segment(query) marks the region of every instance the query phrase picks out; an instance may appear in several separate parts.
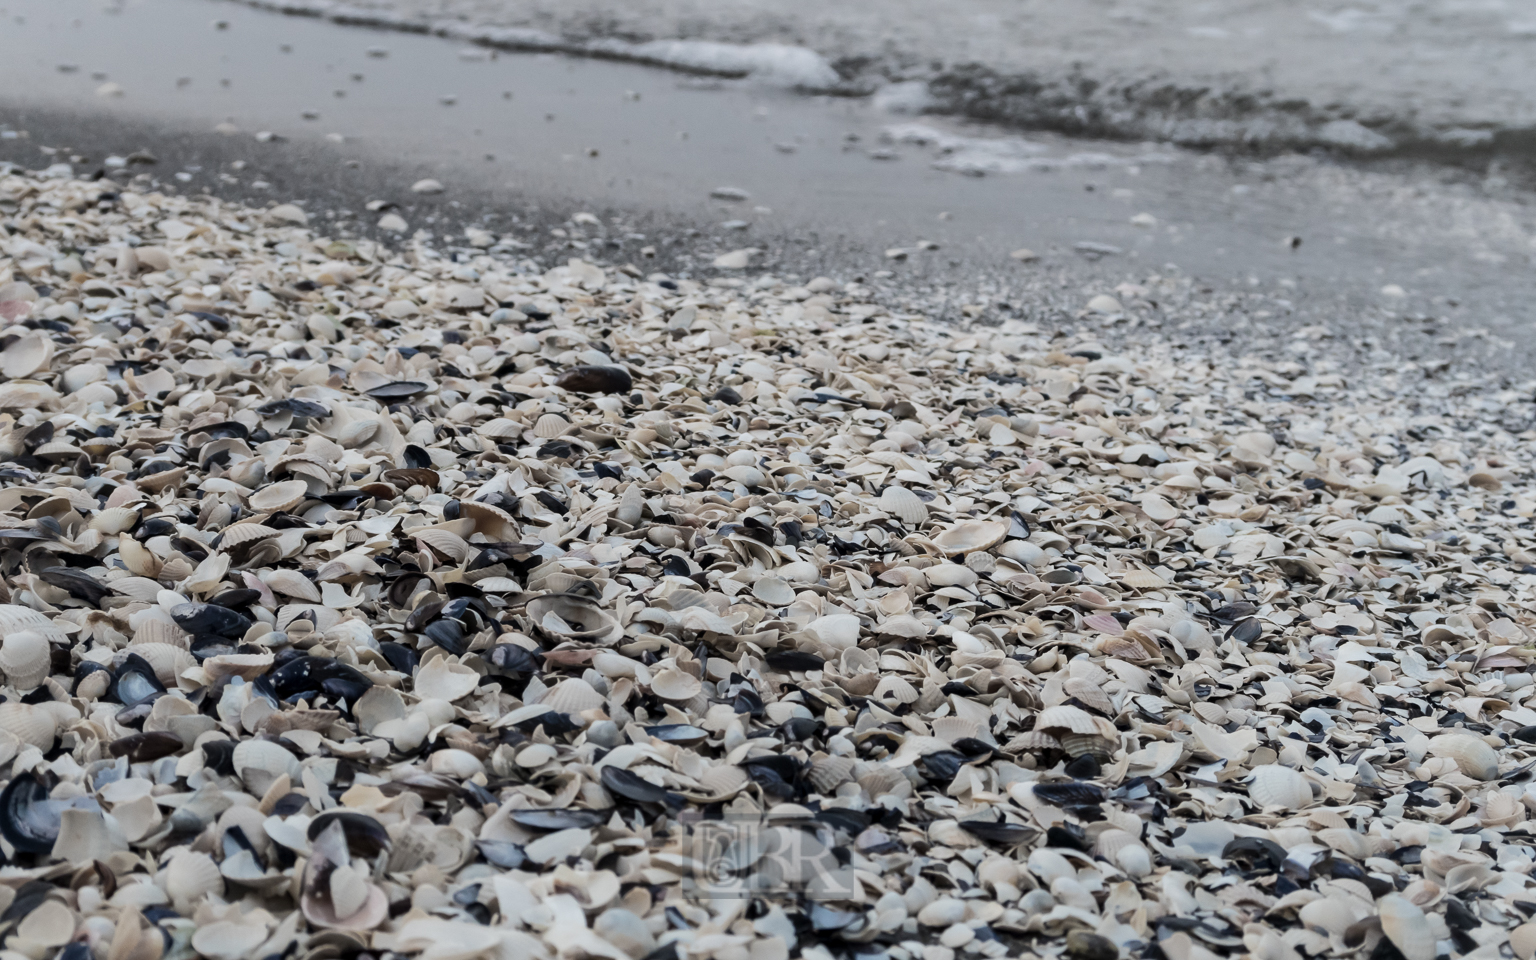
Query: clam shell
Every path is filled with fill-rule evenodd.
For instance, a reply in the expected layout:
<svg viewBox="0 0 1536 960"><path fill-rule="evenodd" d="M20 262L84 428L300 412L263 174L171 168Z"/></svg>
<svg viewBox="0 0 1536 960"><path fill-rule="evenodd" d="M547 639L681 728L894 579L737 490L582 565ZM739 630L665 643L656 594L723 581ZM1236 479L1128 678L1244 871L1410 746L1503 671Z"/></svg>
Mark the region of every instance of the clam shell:
<svg viewBox="0 0 1536 960"><path fill-rule="evenodd" d="M125 534L118 537L118 554L124 565L132 574L147 578L156 578L161 574L163 567L162 562L151 553L143 544Z"/></svg>
<svg viewBox="0 0 1536 960"><path fill-rule="evenodd" d="M1011 523L1006 520L965 520L948 526L932 537L932 542L948 556L959 556L976 551L989 549L1004 541Z"/></svg>
<svg viewBox="0 0 1536 960"><path fill-rule="evenodd" d="M1382 932L1407 960L1435 960L1437 952L1434 934L1426 915L1421 908L1399 893L1389 893L1378 900L1377 906Z"/></svg>
<svg viewBox="0 0 1536 960"><path fill-rule="evenodd" d="M481 424L475 428L475 432L484 437L494 440L513 440L521 437L526 429L525 425L503 417L498 417Z"/></svg>
<svg viewBox="0 0 1536 960"><path fill-rule="evenodd" d="M208 895L221 896L224 890L223 876L214 860L206 854L184 850L173 856L166 868L164 883L165 890L179 911L190 914L194 904Z"/></svg>
<svg viewBox="0 0 1536 960"><path fill-rule="evenodd" d="M1510 945L1515 955L1518 960L1533 960L1536 956L1536 921L1521 924L1513 929L1510 934Z"/></svg>
<svg viewBox="0 0 1536 960"><path fill-rule="evenodd" d="M297 506L307 498L308 486L304 480L289 480L269 484L252 493L247 500L251 509L263 513L276 513L290 510Z"/></svg>
<svg viewBox="0 0 1536 960"><path fill-rule="evenodd" d="M1102 732L1098 719L1087 711L1067 704L1059 704L1040 711L1036 718L1035 729L1043 731L1061 731L1081 734L1098 735Z"/></svg>
<svg viewBox="0 0 1536 960"><path fill-rule="evenodd" d="M480 683L481 675L452 656L444 656L435 658L417 669L414 679L414 689L418 696L452 702L473 693Z"/></svg>
<svg viewBox="0 0 1536 960"><path fill-rule="evenodd" d="M262 578L267 587L275 593L305 601L318 603L322 599L320 590L313 581L294 570L284 569L276 569L265 574Z"/></svg>
<svg viewBox="0 0 1536 960"><path fill-rule="evenodd" d="M1497 779L1499 772L1499 758L1497 752L1479 736L1459 734L1442 734L1430 740L1429 752L1434 756L1450 758L1455 761L1460 771L1470 778L1481 781Z"/></svg>
<svg viewBox="0 0 1536 960"><path fill-rule="evenodd" d="M655 674L650 685L653 693L664 700L683 701L690 700L701 692L703 683L697 678L676 668L669 668Z"/></svg>
<svg viewBox="0 0 1536 960"><path fill-rule="evenodd" d="M1110 829L1100 834L1096 842L1096 853L1113 863L1131 877L1139 879L1151 873L1153 865L1150 852L1135 834L1119 829Z"/></svg>
<svg viewBox="0 0 1536 960"><path fill-rule="evenodd" d="M873 693L873 698L881 701L892 700L899 704L908 704L913 703L919 698L918 690L904 678L896 676L886 676L880 680Z"/></svg>
<svg viewBox="0 0 1536 960"><path fill-rule="evenodd" d="M12 604L0 604L0 636L24 630L37 632L50 642L69 642L70 635L57 626L45 615L28 607Z"/></svg>
<svg viewBox="0 0 1536 960"><path fill-rule="evenodd" d="M157 679L168 688L175 687L183 671L196 667L197 661L186 647L180 644L160 642L135 642L129 644L128 650L144 658L154 670Z"/></svg>
<svg viewBox="0 0 1536 960"><path fill-rule="evenodd" d="M590 643L612 643L622 636L623 628L616 619L605 611L595 602L583 596L571 594L550 594L529 600L525 610L538 630L556 640L572 640Z"/></svg>
<svg viewBox="0 0 1536 960"><path fill-rule="evenodd" d="M1062 733L1059 738L1062 750L1070 757L1091 756L1102 763L1111 761L1119 747L1117 740L1096 734Z"/></svg>
<svg viewBox="0 0 1536 960"><path fill-rule="evenodd" d="M46 636L40 632L32 630L23 630L6 634L0 644L0 672L4 673L7 682L19 690L27 691L39 686L51 671L52 646Z"/></svg>
<svg viewBox="0 0 1536 960"><path fill-rule="evenodd" d="M279 535L281 531L263 524L252 522L243 522L234 524L224 529L220 539L220 547L226 550Z"/></svg>
<svg viewBox="0 0 1536 960"><path fill-rule="evenodd" d="M897 486L887 486L881 495L879 502L880 509L900 519L909 526L917 526L928 520L928 508L926 503L915 493L909 489Z"/></svg>
<svg viewBox="0 0 1536 960"><path fill-rule="evenodd" d="M0 730L15 736L21 742L46 750L52 746L56 732L56 722L50 712L34 705L15 701L0 703Z"/></svg>
<svg viewBox="0 0 1536 960"><path fill-rule="evenodd" d="M278 778L285 775L295 779L299 776L300 764L297 758L284 747L268 740L253 739L241 741L233 750L232 761L235 772L254 796L262 797Z"/></svg>
<svg viewBox="0 0 1536 960"><path fill-rule="evenodd" d="M1252 779L1249 784L1249 796L1263 808L1277 807L1289 810L1300 809L1312 803L1313 796L1310 784L1302 774L1288 767L1277 764L1255 766L1251 772Z"/></svg>
<svg viewBox="0 0 1536 960"><path fill-rule="evenodd" d="M579 678L568 678L557 683L546 692L539 704L557 712L567 714L576 714L601 707L606 703L605 698L587 682Z"/></svg>
<svg viewBox="0 0 1536 960"><path fill-rule="evenodd" d="M557 414L550 413L542 416L535 422L533 429L534 435L542 439L553 439L564 435L571 427L570 422Z"/></svg>
<svg viewBox="0 0 1536 960"><path fill-rule="evenodd" d="M140 507L110 507L100 511L89 521L89 528L107 535L116 535L132 529L137 523L142 511Z"/></svg>
<svg viewBox="0 0 1536 960"><path fill-rule="evenodd" d="M751 592L755 598L773 607L784 607L794 602L796 591L785 581L775 576L763 576L755 579L752 584Z"/></svg>
<svg viewBox="0 0 1536 960"><path fill-rule="evenodd" d="M29 332L14 341L0 353L0 372L9 380L25 379L49 367L54 351L54 344L51 338L41 333Z"/></svg>

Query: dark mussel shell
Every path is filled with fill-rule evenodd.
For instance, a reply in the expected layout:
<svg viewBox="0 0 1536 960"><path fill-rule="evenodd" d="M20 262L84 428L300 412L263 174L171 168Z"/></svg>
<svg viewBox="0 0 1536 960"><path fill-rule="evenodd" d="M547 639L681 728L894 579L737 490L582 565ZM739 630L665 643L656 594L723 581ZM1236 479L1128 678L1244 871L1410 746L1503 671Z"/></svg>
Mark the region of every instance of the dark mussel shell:
<svg viewBox="0 0 1536 960"><path fill-rule="evenodd" d="M165 693L166 689L157 677L153 667L139 655L130 652L124 661L114 672L113 681L109 690L109 698L128 709L150 701Z"/></svg>
<svg viewBox="0 0 1536 960"><path fill-rule="evenodd" d="M176 754L184 748L184 743L180 737L168 731L155 731L131 735L112 741L109 745L109 753L115 757L126 756L132 764L148 762Z"/></svg>
<svg viewBox="0 0 1536 960"><path fill-rule="evenodd" d="M612 810L566 809L531 809L514 811L511 815L512 820L522 826L537 830L552 831L574 828L591 828L600 826L610 818Z"/></svg>
<svg viewBox="0 0 1536 960"><path fill-rule="evenodd" d="M403 467L409 469L431 469L433 465L432 458L425 449L415 444L406 444L402 459Z"/></svg>
<svg viewBox="0 0 1536 960"><path fill-rule="evenodd" d="M235 639L213 635L205 635L194 638L190 645L190 652L199 663L210 657L230 655L235 654L239 645Z"/></svg>
<svg viewBox="0 0 1536 960"><path fill-rule="evenodd" d="M951 783L960 770L968 761L964 755L952 750L945 750L926 755L917 761L916 767L925 779L933 783L946 785Z"/></svg>
<svg viewBox="0 0 1536 960"><path fill-rule="evenodd" d="M765 663L772 669L787 672L806 672L823 670L826 661L821 657L808 652L797 650L775 650L766 654Z"/></svg>
<svg viewBox="0 0 1536 960"><path fill-rule="evenodd" d="M566 370L556 380L556 386L573 392L591 394L617 394L629 392L633 387L633 379L627 370L614 366L581 365Z"/></svg>
<svg viewBox="0 0 1536 960"><path fill-rule="evenodd" d="M236 611L221 605L205 603L188 603L178 605L171 610L172 619L183 629L194 635L211 634L239 639L252 627L252 621Z"/></svg>
<svg viewBox="0 0 1536 960"><path fill-rule="evenodd" d="M423 635L427 637L436 645L456 656L461 656L468 650L467 637L464 624L460 621L450 618L444 618L433 621L422 630Z"/></svg>
<svg viewBox="0 0 1536 960"><path fill-rule="evenodd" d="M1105 793L1102 787L1095 784L1078 781L1068 781L1055 783L1036 783L1033 788L1034 795L1044 802L1059 806L1080 806L1101 804L1105 799Z"/></svg>
<svg viewBox="0 0 1536 960"><path fill-rule="evenodd" d="M780 799L789 799L801 792L804 769L800 762L791 757L782 755L772 755L744 760L738 764L767 795Z"/></svg>
<svg viewBox="0 0 1536 960"><path fill-rule="evenodd" d="M350 853L354 856L372 860L380 853L389 849L390 837L382 824L371 816L349 811L329 811L319 815L312 820L307 831L308 838L313 842L333 823L340 822Z"/></svg>
<svg viewBox="0 0 1536 960"><path fill-rule="evenodd" d="M520 732L531 735L541 727L547 736L560 736L582 729L584 725L567 714L554 711L549 711L529 718L514 725Z"/></svg>
<svg viewBox="0 0 1536 960"><path fill-rule="evenodd" d="M290 700L297 697L308 697L323 693L340 700L353 701L362 696L373 684L365 675L348 665L333 659L299 655L263 678L270 681L273 692L281 700Z"/></svg>
<svg viewBox="0 0 1536 960"><path fill-rule="evenodd" d="M538 672L540 665L539 655L517 644L508 643L495 645L487 654L485 658L490 664L498 669L514 673L529 673Z"/></svg>
<svg viewBox="0 0 1536 960"><path fill-rule="evenodd" d="M638 803L668 803L679 802L680 798L660 786L653 783L628 770L613 766L603 767L601 775L602 784L611 794Z"/></svg>
<svg viewBox="0 0 1536 960"><path fill-rule="evenodd" d="M397 381L381 385L365 392L366 396L385 403L404 400L426 392L431 387L427 383L415 381Z"/></svg>
<svg viewBox="0 0 1536 960"><path fill-rule="evenodd" d="M38 572L38 578L51 585L64 590L72 597L98 607L102 599L112 593L111 589L85 575L63 567L51 567Z"/></svg>
<svg viewBox="0 0 1536 960"><path fill-rule="evenodd" d="M59 811L49 802L49 788L33 774L29 772L15 776L0 795L0 832L16 851L31 853L50 853L61 829Z"/></svg>
<svg viewBox="0 0 1536 960"><path fill-rule="evenodd" d="M521 868L526 862L526 856L522 845L513 842L485 840L477 843L478 848L487 861L493 865L508 870Z"/></svg>
<svg viewBox="0 0 1536 960"><path fill-rule="evenodd" d="M967 832L986 841L1008 846L1018 844L1038 831L1025 825L993 820L959 820L958 825Z"/></svg>
<svg viewBox="0 0 1536 960"><path fill-rule="evenodd" d="M234 749L237 745L236 741L230 740L212 740L203 742L201 746L205 767L220 775L227 776L234 776L234 770L232 757Z"/></svg>
<svg viewBox="0 0 1536 960"><path fill-rule="evenodd" d="M261 596L259 591L248 589L231 589L212 597L208 602L221 607L232 609L247 607L259 600Z"/></svg>
<svg viewBox="0 0 1536 960"><path fill-rule="evenodd" d="M381 641L379 645L380 651L394 670L409 675L413 675L420 660L419 653L414 649L403 644L391 641Z"/></svg>

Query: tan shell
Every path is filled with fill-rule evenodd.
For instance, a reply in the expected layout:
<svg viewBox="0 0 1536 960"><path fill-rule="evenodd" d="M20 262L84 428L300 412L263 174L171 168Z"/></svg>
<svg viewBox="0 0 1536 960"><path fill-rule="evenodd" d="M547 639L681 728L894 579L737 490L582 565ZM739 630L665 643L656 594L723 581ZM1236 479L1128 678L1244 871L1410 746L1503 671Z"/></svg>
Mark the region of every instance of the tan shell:
<svg viewBox="0 0 1536 960"><path fill-rule="evenodd" d="M651 690L657 696L665 700L680 701L690 700L701 692L702 684L698 678L675 668L669 668L656 673L651 682Z"/></svg>
<svg viewBox="0 0 1536 960"><path fill-rule="evenodd" d="M1112 760L1119 746L1118 740L1096 734L1062 733L1059 737L1062 749L1071 757L1091 756L1102 763Z"/></svg>
<svg viewBox="0 0 1536 960"><path fill-rule="evenodd" d="M460 517L472 521L474 531L495 542L506 542L519 540L521 536L516 520L509 513L491 504L474 501L463 501L460 505Z"/></svg>
<svg viewBox="0 0 1536 960"><path fill-rule="evenodd" d="M178 644L159 642L132 642L127 650L144 658L154 670L157 678L169 688L175 686L182 672L197 666L197 661L186 647Z"/></svg>
<svg viewBox="0 0 1536 960"><path fill-rule="evenodd" d="M1533 960L1536 956L1536 921L1523 923L1510 932L1510 945L1518 960Z"/></svg>
<svg viewBox="0 0 1536 960"><path fill-rule="evenodd" d="M1421 908L1400 894L1390 892L1377 902L1378 913L1383 933L1407 960L1436 960L1436 941L1427 916Z"/></svg>
<svg viewBox="0 0 1536 960"><path fill-rule="evenodd" d="M233 750L232 763L235 771L252 794L259 797L265 794L275 780L284 774L296 779L299 775L300 764L297 758L281 745L267 740L254 739L241 741Z"/></svg>
<svg viewBox="0 0 1536 960"><path fill-rule="evenodd" d="M1125 830L1111 829L1100 834L1096 842L1096 853L1113 863L1130 876L1137 879L1147 876L1152 870L1152 861L1150 852L1137 836Z"/></svg>
<svg viewBox="0 0 1536 960"><path fill-rule="evenodd" d="M275 593L310 602L321 602L321 593L315 583L296 570L284 569L276 569L269 572L262 577L264 583Z"/></svg>
<svg viewBox="0 0 1536 960"><path fill-rule="evenodd" d="M220 548L226 550L249 543L279 535L281 531L263 524L252 522L244 522L229 526L223 531L220 541Z"/></svg>
<svg viewBox="0 0 1536 960"><path fill-rule="evenodd" d="M1113 702L1097 683L1076 677L1063 681L1063 691L1085 706L1100 713L1112 716L1117 712Z"/></svg>
<svg viewBox="0 0 1536 960"><path fill-rule="evenodd" d="M954 556L963 555L974 551L987 550L1003 541L1011 524L1006 520L964 520L948 527L932 537L932 542L947 555Z"/></svg>
<svg viewBox="0 0 1536 960"><path fill-rule="evenodd" d="M4 673L7 682L19 690L30 690L41 684L51 671L52 645L42 633L30 629L6 634L0 644L0 672Z"/></svg>
<svg viewBox="0 0 1536 960"><path fill-rule="evenodd" d="M436 658L418 668L414 680L414 689L418 696L451 702L473 693L480 683L481 676L471 668L460 663L456 657L447 656Z"/></svg>
<svg viewBox="0 0 1536 960"><path fill-rule="evenodd" d="M488 421L475 428L475 432L481 436L494 440L510 440L520 438L526 428L525 425L504 417L499 417Z"/></svg>
<svg viewBox="0 0 1536 960"><path fill-rule="evenodd" d="M783 607L793 603L796 595L794 588L781 578L772 576L763 576L755 579L752 584L751 591L755 598L774 607Z"/></svg>
<svg viewBox="0 0 1536 960"><path fill-rule="evenodd" d="M161 619L150 618L142 621L132 637L131 644L169 644L184 648L189 648L190 636L178 626Z"/></svg>
<svg viewBox="0 0 1536 960"><path fill-rule="evenodd" d="M28 607L11 604L0 604L0 636L23 630L35 631L51 642L67 642L70 638L68 634L57 626L45 615Z"/></svg>
<svg viewBox="0 0 1536 960"><path fill-rule="evenodd" d="M1096 735L1102 732L1097 718L1081 708L1065 704L1059 704L1040 711L1036 718L1035 729L1044 731L1057 730L1074 733Z"/></svg>
<svg viewBox="0 0 1536 960"><path fill-rule="evenodd" d="M110 507L99 511L88 523L89 528L108 535L120 534L135 527L142 512L142 507Z"/></svg>
<svg viewBox="0 0 1536 960"><path fill-rule="evenodd" d="M1305 926L1321 930L1328 934L1342 937L1350 926L1360 919L1341 898L1323 897L1306 904L1299 910L1298 917Z"/></svg>
<svg viewBox="0 0 1536 960"><path fill-rule="evenodd" d="M557 414L550 413L542 416L535 422L533 431L536 436L542 439L553 439L564 435L571 427L570 422Z"/></svg>
<svg viewBox="0 0 1536 960"><path fill-rule="evenodd" d="M354 449L366 443L376 435L381 424L375 419L358 419L347 424L341 431L336 441L345 449Z"/></svg>
<svg viewBox="0 0 1536 960"><path fill-rule="evenodd" d="M16 701L0 702L0 729L15 736L20 741L46 750L52 746L56 732L56 722L51 713L37 706Z"/></svg>
<svg viewBox="0 0 1536 960"><path fill-rule="evenodd" d="M190 914L192 906L207 895L221 896L224 888L223 879L218 866L211 857L204 853L182 851L173 856L166 868L164 882L166 892L180 911Z"/></svg>
<svg viewBox="0 0 1536 960"><path fill-rule="evenodd" d="M593 601L583 596L568 594L550 594L529 600L525 610L538 630L556 640L573 640L588 643L612 643L622 636L623 628L616 619Z"/></svg>
<svg viewBox="0 0 1536 960"><path fill-rule="evenodd" d="M557 712L567 714L576 714L601 707L606 702L603 696L587 682L579 678L568 678L557 683L546 692L539 704Z"/></svg>
<svg viewBox="0 0 1536 960"><path fill-rule="evenodd" d="M11 343L0 355L0 373L10 380L25 379L40 371L48 368L54 353L54 344L51 338L41 333L29 332Z"/></svg>
<svg viewBox="0 0 1536 960"><path fill-rule="evenodd" d="M1462 773L1471 778L1482 781L1497 779L1499 771L1499 758L1494 749L1480 738L1469 734L1445 734L1433 738L1430 742L1429 751L1431 755L1453 759Z"/></svg>
<svg viewBox="0 0 1536 960"><path fill-rule="evenodd" d="M157 578L162 570L162 562L138 541L123 533L118 539L118 553L125 567L133 574L147 578Z"/></svg>
<svg viewBox="0 0 1536 960"><path fill-rule="evenodd" d="M902 677L894 676L886 676L880 680L873 693L873 698L877 700L893 700L899 704L909 704L915 702L919 696L918 691L913 685Z"/></svg>
<svg viewBox="0 0 1536 960"><path fill-rule="evenodd" d="M914 492L906 488L892 485L885 488L881 495L879 502L880 509L900 519L909 526L914 527L923 523L928 519L928 508L926 503Z"/></svg>
<svg viewBox="0 0 1536 960"><path fill-rule="evenodd" d="M252 493L247 500L251 509L263 513L273 513L287 511L299 505L307 498L308 486L304 480L289 480L269 484Z"/></svg>
<svg viewBox="0 0 1536 960"><path fill-rule="evenodd" d="M1310 784L1302 774L1295 770L1279 764L1268 764L1254 767L1251 772L1252 778L1249 784L1249 796L1263 808L1278 807L1288 810L1301 809L1314 801Z"/></svg>

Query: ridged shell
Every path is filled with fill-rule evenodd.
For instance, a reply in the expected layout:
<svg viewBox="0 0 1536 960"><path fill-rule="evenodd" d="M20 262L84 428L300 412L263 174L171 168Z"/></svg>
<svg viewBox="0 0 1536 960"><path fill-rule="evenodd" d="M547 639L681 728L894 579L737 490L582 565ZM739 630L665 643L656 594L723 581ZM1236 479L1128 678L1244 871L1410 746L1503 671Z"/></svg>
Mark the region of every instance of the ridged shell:
<svg viewBox="0 0 1536 960"><path fill-rule="evenodd" d="M486 422L475 428L475 432L481 436L494 440L511 440L521 437L525 429L525 425L509 419L499 417Z"/></svg>
<svg viewBox="0 0 1536 960"><path fill-rule="evenodd" d="M934 736L953 744L963 739L973 739L978 737L980 733L980 724L973 720L950 716L938 718L932 721L930 725Z"/></svg>
<svg viewBox="0 0 1536 960"><path fill-rule="evenodd" d="M1070 757L1091 756L1102 763L1112 760L1119 745L1118 741L1095 734L1063 733L1060 737L1061 747Z"/></svg>
<svg viewBox="0 0 1536 960"><path fill-rule="evenodd" d="M851 780L855 764L853 759L843 756L830 756L814 761L807 776L814 787L824 794L833 794L838 786Z"/></svg>
<svg viewBox="0 0 1536 960"><path fill-rule="evenodd" d="M550 594L534 598L527 604L526 611L537 630L558 641L573 640L588 643L612 643L623 635L623 626L591 599L571 594Z"/></svg>
<svg viewBox="0 0 1536 960"><path fill-rule="evenodd" d="M137 523L143 508L133 507L112 507L103 509L96 514L88 524L89 528L108 535L120 534L133 528Z"/></svg>
<svg viewBox="0 0 1536 960"><path fill-rule="evenodd" d="M1462 773L1471 778L1482 781L1494 780L1498 775L1498 754L1483 739L1467 734L1446 734L1433 738L1430 742L1429 753L1435 756L1453 759Z"/></svg>
<svg viewBox="0 0 1536 960"><path fill-rule="evenodd" d="M112 580L109 584L114 591L130 598L148 603L156 602L159 592L164 588L157 581L146 577L130 576Z"/></svg>
<svg viewBox="0 0 1536 960"><path fill-rule="evenodd" d="M249 522L235 524L225 528L220 539L220 548L226 550L245 544L279 535L281 531L259 523Z"/></svg>
<svg viewBox="0 0 1536 960"><path fill-rule="evenodd" d="M915 702L918 698L918 691L913 685L903 678L895 676L888 676L880 680L873 694L875 700L893 700L900 704L909 704Z"/></svg>
<svg viewBox="0 0 1536 960"><path fill-rule="evenodd" d="M163 620L148 617L140 623L131 640L131 644L168 644L187 649L190 645L190 636L178 626Z"/></svg>
<svg viewBox="0 0 1536 960"><path fill-rule="evenodd" d="M460 506L460 517L472 521L474 532L481 534L493 542L510 542L519 540L521 536L516 520L509 513L491 504L474 501L463 501Z"/></svg>
<svg viewBox="0 0 1536 960"><path fill-rule="evenodd" d="M224 888L223 878L217 865L211 857L206 854L184 850L173 856L165 870L164 884L166 892L179 911L188 914L192 912L189 908L208 895L222 896Z"/></svg>
<svg viewBox="0 0 1536 960"><path fill-rule="evenodd" d="M1059 704L1040 711L1036 718L1035 729L1045 731L1063 731L1082 734L1097 735L1101 733L1097 718L1083 709L1065 704Z"/></svg>
<svg viewBox="0 0 1536 960"><path fill-rule="evenodd" d="M232 763L235 771L241 778L248 790L256 797L263 796L276 779L285 774L293 778L299 777L300 764L296 757L281 745L270 741L257 739L241 741L232 751Z"/></svg>
<svg viewBox="0 0 1536 960"><path fill-rule="evenodd" d="M66 642L70 639L68 634L57 626L45 615L28 607L11 604L0 604L0 636L23 630L38 632L51 642Z"/></svg>
<svg viewBox="0 0 1536 960"><path fill-rule="evenodd" d="M33 450L33 455L41 459L57 461L68 461L84 455L84 451L76 445L64 441L57 440L42 444Z"/></svg>
<svg viewBox="0 0 1536 960"><path fill-rule="evenodd" d="M298 506L307 496L308 486L304 480L289 480L269 484L252 493L247 500L251 509L263 513L272 513L286 511Z"/></svg>
<svg viewBox="0 0 1536 960"><path fill-rule="evenodd" d="M659 672L652 678L651 689L656 696L666 700L679 701L690 700L702 690L701 680L674 667Z"/></svg>
<svg viewBox="0 0 1536 960"><path fill-rule="evenodd" d="M542 439L554 439L563 435L570 429L571 423L557 414L550 413L542 416L536 421L533 429L534 435Z"/></svg>
<svg viewBox="0 0 1536 960"><path fill-rule="evenodd" d="M1069 678L1063 682L1063 690L1085 706L1100 713L1113 716L1117 711L1110 698L1096 682L1078 678Z"/></svg>
<svg viewBox="0 0 1536 960"><path fill-rule="evenodd" d="M557 712L567 714L575 714L601 707L606 702L603 696L587 682L579 678L569 678L561 681L547 691L539 703Z"/></svg>
<svg viewBox="0 0 1536 960"><path fill-rule="evenodd" d="M19 690L26 691L36 688L50 673L52 648L46 636L35 630L25 630L6 634L0 644L0 672L4 673L7 682Z"/></svg>
<svg viewBox="0 0 1536 960"><path fill-rule="evenodd" d="M379 422L375 419L359 419L348 423L342 430L336 441L345 449L353 449L366 443L375 436L379 429Z"/></svg>
<svg viewBox="0 0 1536 960"><path fill-rule="evenodd" d="M120 535L118 539L118 554L125 568L132 574L147 578L157 578L162 570L162 562L138 541L127 535Z"/></svg>
<svg viewBox="0 0 1536 960"><path fill-rule="evenodd" d="M463 538L449 530L433 528L414 531L414 535L421 544L455 561L462 561L468 556L469 546Z"/></svg>
<svg viewBox="0 0 1536 960"><path fill-rule="evenodd" d="M1137 836L1125 830L1111 829L1100 834L1096 842L1096 853L1113 863L1131 877L1138 878L1148 875L1152 869L1152 862L1150 852L1141 842Z"/></svg>
<svg viewBox="0 0 1536 960"><path fill-rule="evenodd" d="M138 478L135 482L138 486L148 491L156 493L179 486L184 481L188 471L186 467L178 467L151 475Z"/></svg>
<svg viewBox="0 0 1536 960"><path fill-rule="evenodd" d="M1262 807L1278 807L1288 810L1300 809L1310 804L1313 799L1311 787L1305 777L1296 770L1277 764L1256 766L1251 771L1252 779L1249 785L1249 796Z"/></svg>
<svg viewBox="0 0 1536 960"><path fill-rule="evenodd" d="M748 784L750 780L749 775L742 768L732 765L721 765L710 769L698 779L699 786L707 794L718 797L736 792ZM814 766L810 775L814 782L815 775Z"/></svg>
<svg viewBox="0 0 1536 960"><path fill-rule="evenodd" d="M268 572L262 578L267 587L275 593L318 604L322 599L320 590L315 583L296 570L284 569L276 569Z"/></svg>
<svg viewBox="0 0 1536 960"><path fill-rule="evenodd" d="M919 525L928 519L928 506L919 496L909 489L897 486L889 486L882 492L879 502L880 508L890 514L897 517L909 526Z"/></svg>
<svg viewBox="0 0 1536 960"><path fill-rule="evenodd" d="M51 747L56 733L56 722L49 712L31 704L14 701L0 703L0 729L11 734L24 743L36 746L45 751Z"/></svg>
<svg viewBox="0 0 1536 960"><path fill-rule="evenodd" d="M1001 542L1006 535L1010 525L1007 520L965 520L947 527L932 538L932 542L949 556L956 556L980 550L987 550Z"/></svg>
<svg viewBox="0 0 1536 960"><path fill-rule="evenodd" d="M783 607L793 603L796 595L794 588L781 578L770 576L758 577L753 583L751 590L753 597L773 607Z"/></svg>
<svg viewBox="0 0 1536 960"><path fill-rule="evenodd" d="M182 672L196 666L197 662L188 649L176 644L160 642L133 642L128 647L129 651L144 658L154 670L157 678L169 688L175 686Z"/></svg>
<svg viewBox="0 0 1536 960"><path fill-rule="evenodd" d="M1407 960L1435 960L1437 952L1435 936L1425 913L1421 908L1400 894L1391 893L1382 897L1377 903L1379 917L1383 933Z"/></svg>

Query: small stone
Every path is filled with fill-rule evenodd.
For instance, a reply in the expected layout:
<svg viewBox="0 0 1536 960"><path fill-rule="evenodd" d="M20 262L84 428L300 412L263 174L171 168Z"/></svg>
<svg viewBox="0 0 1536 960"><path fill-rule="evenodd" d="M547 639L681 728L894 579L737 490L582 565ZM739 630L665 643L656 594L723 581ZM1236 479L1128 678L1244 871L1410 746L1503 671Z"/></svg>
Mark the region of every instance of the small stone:
<svg viewBox="0 0 1536 960"><path fill-rule="evenodd" d="M428 195L444 193L444 186L437 180L428 178L419 180L412 184L411 191L415 193Z"/></svg>

